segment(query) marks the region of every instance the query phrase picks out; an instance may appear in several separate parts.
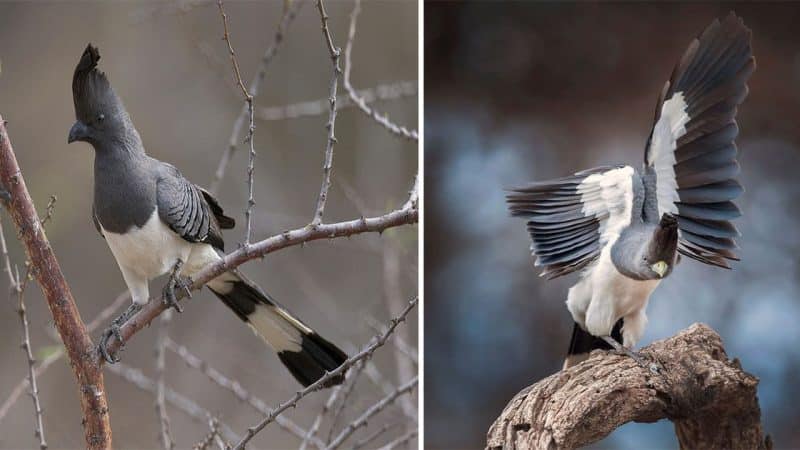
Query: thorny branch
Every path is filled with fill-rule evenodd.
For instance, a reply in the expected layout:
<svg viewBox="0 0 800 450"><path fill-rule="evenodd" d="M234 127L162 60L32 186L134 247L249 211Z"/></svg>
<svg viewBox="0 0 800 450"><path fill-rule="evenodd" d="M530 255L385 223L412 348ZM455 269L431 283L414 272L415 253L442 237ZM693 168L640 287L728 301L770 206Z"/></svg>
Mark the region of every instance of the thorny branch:
<svg viewBox="0 0 800 450"><path fill-rule="evenodd" d="M360 0L355 0L354 8L351 15L349 31L344 53L345 61L345 65L343 77L343 85L351 99L359 108L362 112L371 117L378 123L395 135L414 141L418 141L418 134L416 130L410 130L403 126L397 125L390 121L387 116L381 114L369 106L364 98L360 96L356 90L351 84L350 79L352 46L354 41L356 29L357 19L361 9L361 4Z"/></svg>
<svg viewBox="0 0 800 450"><path fill-rule="evenodd" d="M94 345L82 320L70 290L42 227L18 164L5 128L5 121L0 118L0 181L8 195L3 197L3 202L13 219L25 248L27 257L34 269L32 273L41 287L69 358L78 387L84 426L84 435L87 448L110 448L112 438L103 376Z"/></svg>
<svg viewBox="0 0 800 450"><path fill-rule="evenodd" d="M120 377L142 390L155 395L157 388L157 382L146 376L141 370L129 366L119 361L118 363L107 366L107 370ZM199 423L206 423L207 419L214 416L209 411L204 409L198 405L192 400L167 387L165 390L165 397L166 401ZM220 430L226 440L236 442L241 438L227 425L220 423Z"/></svg>
<svg viewBox="0 0 800 450"><path fill-rule="evenodd" d="M316 209L310 226L314 227L321 224L327 199L329 189L331 184L330 179L333 166L333 156L334 146L336 142L335 133L335 125L337 109L336 101L338 82L341 71L339 64L340 53L340 49L335 46L328 25L328 16L325 10L322 0L316 0L317 7L319 11L323 34L328 48L332 63L333 71L330 84L329 101L329 117L326 126L328 133L325 150L323 169L323 179L318 199Z"/></svg>
<svg viewBox="0 0 800 450"><path fill-rule="evenodd" d="M340 447L346 440L350 436L359 428L366 425L368 420L391 404L399 397L412 391L418 385L418 376L414 376L414 378L400 387L389 395L385 397L364 412L361 416L351 423L328 445L327 449L332 450Z"/></svg>
<svg viewBox="0 0 800 450"><path fill-rule="evenodd" d="M2 246L2 252L4 260L5 270L8 274L10 286L10 297L16 296L17 302L17 310L23 330L23 341L21 346L26 355L28 370L28 375L27 379L30 387L30 394L34 405L35 421L34 433L39 440L39 445L41 450L46 450L47 445L44 433L43 414L35 370L34 371L35 360L32 352L29 326L24 299L24 288L18 270L12 273L11 264L4 233L1 222L0 225L0 243ZM29 276L30 266L29 264L25 276L24 283L26 284ZM52 211L48 207L48 218Z"/></svg>
<svg viewBox="0 0 800 450"><path fill-rule="evenodd" d="M187 366L201 372L210 380L216 384L232 393L236 398L252 407L255 411L265 415L269 414L271 410L264 401L247 391L238 381L232 380L189 351L186 347L179 344L170 338L166 338L165 343L166 347L182 359ZM280 427L301 439L306 438L307 432L293 421L287 417L279 416L276 421ZM311 440L318 448L323 447L321 441L317 440Z"/></svg>
<svg viewBox="0 0 800 450"><path fill-rule="evenodd" d="M248 133L245 140L249 145L250 149L247 173L248 177L248 188L249 196L245 213L246 219L246 225L245 246L250 245L252 220L251 222L252 209L255 204L253 195L255 151L254 146L254 133L255 129L254 116L254 96L246 89L242 80L238 61L230 39L227 16L224 10L222 0L218 0L218 6L223 24L224 33L223 38L227 44L228 50L237 82L246 102L249 118L249 124Z"/></svg>
<svg viewBox="0 0 800 450"><path fill-rule="evenodd" d="M166 386L166 376L165 372L166 368L166 346L168 327L172 317L172 311L167 311L160 317L158 335L156 341L156 352L155 350L157 380L155 406L160 428L159 438L162 446L165 450L172 450L175 445L170 432L170 423L166 408L165 394Z"/></svg>
<svg viewBox="0 0 800 450"><path fill-rule="evenodd" d="M101 326L105 324L119 309L130 300L130 292L126 290L118 295L116 299L107 307L102 310L87 326L87 331L91 333ZM17 383L7 398L0 407L0 422L7 415L11 408L30 385L27 376ZM62 358L65 354L64 347L59 347L45 358L39 365L35 367L34 373L36 377L42 376L54 363Z"/></svg>
<svg viewBox="0 0 800 450"><path fill-rule="evenodd" d="M289 9L284 12L272 42L265 52L261 59L261 63L256 75L252 80L248 92L250 97L254 98L258 95L261 83L265 77L268 66L276 54L284 40L285 33L289 26L293 21L300 9L304 4L304 0L297 0L292 3ZM235 122L226 148L219 162L209 189L212 194L217 194L219 190L220 184L224 176L230 160L238 145L242 127L247 119L250 110L249 106L249 102L245 101Z"/></svg>
<svg viewBox="0 0 800 450"><path fill-rule="evenodd" d="M345 373L352 366L362 360L370 358L375 351L380 347L384 345L400 323L404 321L410 312L418 303L418 298L414 298L409 303L401 315L393 319L386 331L360 352L346 360L343 364L333 371L329 372L314 383L298 392L289 400L283 403L276 408L258 424L248 429L246 435L237 444L233 450L242 450L249 441L269 424L275 420L275 418L288 408L295 407L300 400L307 395L320 389L331 379Z"/></svg>

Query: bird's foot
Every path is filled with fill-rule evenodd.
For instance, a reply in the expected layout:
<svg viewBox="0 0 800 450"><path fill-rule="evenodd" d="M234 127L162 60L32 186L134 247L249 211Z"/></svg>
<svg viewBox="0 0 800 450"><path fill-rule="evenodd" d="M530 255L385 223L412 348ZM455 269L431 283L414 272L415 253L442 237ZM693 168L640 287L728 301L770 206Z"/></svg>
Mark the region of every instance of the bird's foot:
<svg viewBox="0 0 800 450"><path fill-rule="evenodd" d="M638 353L633 351L622 345L613 338L609 336L600 337L613 348L612 352L621 355L627 356L634 360L638 365L644 369L654 373L659 373L659 366L654 362L650 363L646 361L645 357Z"/></svg>
<svg viewBox="0 0 800 450"><path fill-rule="evenodd" d="M98 351L105 361L112 364L120 361L119 352L123 350L125 346L123 338L120 331L122 326L135 314L142 309L142 305L133 303L129 308L113 321L109 327L102 333L98 347ZM108 350L109 342L112 336L120 343L119 349L114 355Z"/></svg>
<svg viewBox="0 0 800 450"><path fill-rule="evenodd" d="M180 259L178 259L170 275L169 279L162 292L164 302L168 308L171 307L175 309L178 313L182 313L183 310L180 306L176 294L176 289L183 289L186 293L187 297L191 298L191 287L193 283L189 277L182 277L179 273L183 263Z"/></svg>

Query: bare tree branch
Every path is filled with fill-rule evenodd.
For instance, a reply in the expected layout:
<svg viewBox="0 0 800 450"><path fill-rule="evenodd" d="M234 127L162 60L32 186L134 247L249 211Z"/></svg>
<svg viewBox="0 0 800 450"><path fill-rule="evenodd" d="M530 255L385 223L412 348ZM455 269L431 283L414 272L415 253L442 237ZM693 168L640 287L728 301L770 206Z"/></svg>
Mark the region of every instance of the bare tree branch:
<svg viewBox="0 0 800 450"><path fill-rule="evenodd" d="M393 428L394 425L386 422L383 426L364 438L358 441L353 445L352 449L357 450L362 448L368 445L377 439L389 430Z"/></svg>
<svg viewBox="0 0 800 450"><path fill-rule="evenodd" d="M157 390L157 382L146 376L141 370L129 366L119 361L118 363L107 366L107 370L120 377L142 390L155 395ZM192 400L167 387L165 390L165 397L166 401L199 423L205 423L209 417L213 417L212 413L198 405ZM227 425L220 423L220 430L227 440L236 442L241 438Z"/></svg>
<svg viewBox="0 0 800 450"><path fill-rule="evenodd" d="M155 401L155 407L157 416L159 420L160 431L159 436L162 447L166 450L172 450L175 445L170 432L170 422L167 414L165 398L166 382L165 378L166 364L166 359L165 355L168 327L172 317L172 311L167 311L160 317L158 335L156 341L156 353L155 351L157 381Z"/></svg>
<svg viewBox="0 0 800 450"><path fill-rule="evenodd" d="M418 134L416 130L410 130L405 127L397 125L390 121L387 116L381 114L369 106L364 98L359 95L355 88L351 85L350 78L350 72L352 67L351 60L352 47L355 36L357 20L361 8L361 4L360 0L355 0L354 8L351 15L349 32L344 54L345 58L345 67L343 77L343 85L351 99L359 108L363 112L392 133L398 136L414 141L418 141Z"/></svg>
<svg viewBox="0 0 800 450"><path fill-rule="evenodd" d="M262 57L260 66L256 75L251 81L248 93L253 99L258 95L261 83L265 77L268 66L276 54L284 40L285 34L288 27L293 21L300 9L304 4L304 0L296 0L292 2L291 7L285 11L282 17L274 36L273 41L267 49ZM217 194L219 190L220 184L225 174L229 162L239 143L239 136L250 111L249 103L245 101L235 122L227 146L220 160L209 190L213 194Z"/></svg>
<svg viewBox="0 0 800 450"><path fill-rule="evenodd" d="M321 224L327 199L329 189L331 184L330 179L333 166L333 152L336 141L335 134L335 125L337 109L336 104L338 81L341 71L339 65L340 49L335 46L328 25L328 16L325 10L322 0L316 0L317 7L319 11L322 27L322 31L328 48L332 63L333 71L330 84L329 103L329 117L326 127L328 133L325 150L325 154L323 168L323 179L318 199L316 208L311 225L316 226Z"/></svg>
<svg viewBox="0 0 800 450"><path fill-rule="evenodd" d="M13 219L26 250L27 258L34 267L33 274L42 288L57 329L65 346L78 387L84 426L84 434L87 448L110 448L112 439L104 382L95 347L82 320L70 290L42 227L31 198L28 192L5 128L5 121L0 118L0 182L9 195L3 202Z"/></svg>
<svg viewBox="0 0 800 450"><path fill-rule="evenodd" d="M392 450L411 441L413 439L418 435L418 429L414 429L409 431L402 436L382 447L378 450Z"/></svg>
<svg viewBox="0 0 800 450"><path fill-rule="evenodd" d="M409 393L418 385L418 376L415 377L401 386L391 394L385 397L365 411L361 416L347 426L327 447L328 450L333 450L340 447L357 429L366 425L369 419L380 412L402 395Z"/></svg>
<svg viewBox="0 0 800 450"><path fill-rule="evenodd" d="M233 450L242 450L249 441L269 424L274 421L277 416L290 407L296 407L297 403L304 397L311 393L321 389L331 379L345 373L352 366L362 360L370 358L377 349L384 345L400 323L404 321L410 312L417 304L419 298L413 298L401 315L393 319L386 331L360 352L349 358L340 366L336 369L327 373L317 381L297 393L289 400L283 403L276 408L258 424L248 429L246 435L237 444Z"/></svg>
<svg viewBox="0 0 800 450"><path fill-rule="evenodd" d="M91 333L105 323L125 304L129 302L130 298L129 291L126 290L118 295L116 299L107 307L100 312L97 317L87 324L87 330ZM27 376L17 383L7 398L0 407L0 422L4 419L12 407L30 385ZM52 353L47 356L34 370L36 377L42 376L52 364L61 359L65 354L64 347L60 347Z"/></svg>
<svg viewBox="0 0 800 450"><path fill-rule="evenodd" d="M271 410L264 401L253 395L244 388L238 381L232 380L189 351L186 347L179 344L170 338L166 338L165 343L166 347L182 359L187 366L199 371L215 384L232 393L238 400L247 404L252 407L255 411L265 415L269 414ZM297 437L304 440L308 432L287 417L280 416L275 420L280 427ZM324 446L320 440L310 440L319 448Z"/></svg>
<svg viewBox="0 0 800 450"><path fill-rule="evenodd" d="M251 237L251 219L252 209L255 204L253 195L255 151L254 146L254 130L255 132L253 95L246 89L242 80L238 62L230 38L227 16L223 9L223 0L218 0L217 4L219 9L223 24L224 33L223 38L227 44L228 49L233 68L238 85L242 93L246 103L249 117L249 124L248 133L245 140L249 145L250 149L247 173L248 177L248 186L249 196L245 213L246 219L246 225L245 246L249 245Z"/></svg>
<svg viewBox="0 0 800 450"><path fill-rule="evenodd" d="M315 433L318 431L325 416L332 408L336 402L340 393L342 390L342 385L338 385L332 388L330 396L312 423L312 425L309 429L298 450L306 450L308 443L310 443L315 436ZM324 445L319 447L324 449Z"/></svg>
<svg viewBox="0 0 800 450"><path fill-rule="evenodd" d="M4 260L5 270L8 274L10 286L9 291L11 297L16 296L17 302L17 310L21 323L23 331L23 341L21 346L26 355L28 370L28 383L31 388L29 392L32 398L34 407L35 419L34 434L39 440L39 445L41 450L46 450L47 445L44 433L43 416L36 375L34 368L35 360L32 353L29 325L24 300L24 292L18 270L12 274L10 258L9 256L2 223L0 223L0 243L2 246L2 252ZM26 281L30 273L26 272Z"/></svg>
<svg viewBox="0 0 800 450"><path fill-rule="evenodd" d="M330 98L294 103L281 106L263 107L255 109L258 119L266 121L275 121L318 116L329 112ZM407 81L401 81L392 83L378 85L374 87L358 91L357 95L367 103L396 100L417 95L417 87L415 82ZM351 100L348 94L336 96L337 111L358 106Z"/></svg>
<svg viewBox="0 0 800 450"><path fill-rule="evenodd" d="M772 447L771 439L763 435L756 389L759 380L742 370L738 360L728 360L720 336L706 325L695 324L670 338L655 342L640 351L646 360L655 362L660 368L656 373L641 367L629 357L596 350L585 362L546 378L523 390L512 399L488 431L487 449L527 448L532 449L569 449L581 447L601 439L623 424L630 422L654 422L665 418L673 421L681 449L717 448L734 449L768 449Z"/></svg>

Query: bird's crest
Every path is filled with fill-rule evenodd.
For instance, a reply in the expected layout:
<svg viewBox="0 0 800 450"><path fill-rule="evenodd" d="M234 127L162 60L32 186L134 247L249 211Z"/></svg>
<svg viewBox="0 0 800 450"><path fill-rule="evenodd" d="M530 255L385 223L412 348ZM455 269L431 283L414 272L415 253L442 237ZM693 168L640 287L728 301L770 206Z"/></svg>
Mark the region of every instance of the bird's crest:
<svg viewBox="0 0 800 450"><path fill-rule="evenodd" d="M97 64L100 59L99 49L89 42L74 71L72 86L76 118L86 123L92 122L101 113L108 115L117 113L125 110L104 73L97 69Z"/></svg>

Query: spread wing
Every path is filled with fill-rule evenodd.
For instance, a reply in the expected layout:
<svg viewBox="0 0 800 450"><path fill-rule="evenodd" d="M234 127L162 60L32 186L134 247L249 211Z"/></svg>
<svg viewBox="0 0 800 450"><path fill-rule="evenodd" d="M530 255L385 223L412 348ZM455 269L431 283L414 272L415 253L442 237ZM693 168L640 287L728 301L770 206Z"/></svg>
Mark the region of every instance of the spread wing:
<svg viewBox="0 0 800 450"><path fill-rule="evenodd" d="M721 24L717 19L692 43L676 66L657 103L655 121L645 152L646 176L654 176L656 180L656 198L659 216L669 212L677 217L680 232L679 253L708 264L729 268L726 259L738 260L733 250L737 248L734 238L740 234L730 221L742 215L733 201L743 190L735 178L739 171L734 140L738 133L735 117L738 106L748 94L746 82L756 67L750 43L751 33L732 12Z"/></svg>
<svg viewBox="0 0 800 450"><path fill-rule="evenodd" d="M582 269L595 260L606 245L613 242L622 230L630 224L635 197L643 197L641 181L633 168L629 166L601 167L584 171L568 177L531 184L510 190L506 197L511 214L528 218L527 227L532 239L531 253L537 258L536 265L546 266L541 275L551 279Z"/></svg>
<svg viewBox="0 0 800 450"><path fill-rule="evenodd" d="M175 232L188 242L200 242L207 243L220 250L224 250L224 243L220 230L222 228L233 228L234 220L224 215L222 209L214 198L209 193L185 179L174 167L166 165L167 169L165 175L159 178L157 186L157 200L159 217Z"/></svg>

